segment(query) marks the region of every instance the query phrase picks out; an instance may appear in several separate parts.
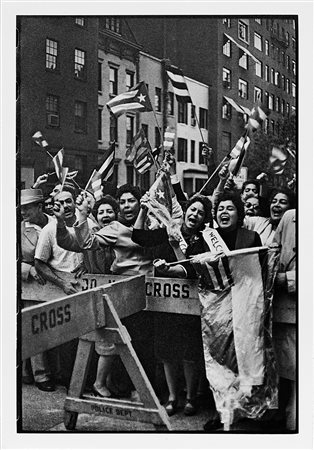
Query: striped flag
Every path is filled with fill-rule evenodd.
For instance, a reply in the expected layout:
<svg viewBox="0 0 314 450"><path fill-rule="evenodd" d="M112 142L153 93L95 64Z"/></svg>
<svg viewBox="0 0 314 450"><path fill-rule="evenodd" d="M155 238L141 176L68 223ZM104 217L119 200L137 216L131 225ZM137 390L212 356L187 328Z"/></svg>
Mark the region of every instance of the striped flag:
<svg viewBox="0 0 314 450"><path fill-rule="evenodd" d="M149 198L147 206L148 206L149 214L151 214L161 223L165 226L169 226L171 222L172 212L171 183L170 179L168 174L163 171L162 170L149 190Z"/></svg>
<svg viewBox="0 0 314 450"><path fill-rule="evenodd" d="M40 131L37 131L32 137L32 138L36 144L37 144L43 148L44 148L48 147L48 143L45 139Z"/></svg>
<svg viewBox="0 0 314 450"><path fill-rule="evenodd" d="M153 110L149 97L146 84L142 81L128 91L124 93L118 95L111 100L106 104L107 107L116 118L127 112L148 112Z"/></svg>
<svg viewBox="0 0 314 450"><path fill-rule="evenodd" d="M64 168L63 166L64 152L64 148L62 148L53 158L52 160L54 164L56 175L61 184L63 184L66 177L68 173L68 168Z"/></svg>
<svg viewBox="0 0 314 450"><path fill-rule="evenodd" d="M192 258L191 263L201 276L207 271L210 283L202 276L199 289L199 298L202 305L201 311L202 335L206 375L214 394L217 411L224 417L226 408L230 408L231 417L237 417L239 412L241 417L257 418L268 409L276 407L278 392L278 381L271 336L271 322L269 314L272 302L273 288L274 279L276 275L277 252L263 247L235 250L220 258L227 259L227 265L222 261L217 264L220 275L211 270L212 265L204 255L202 271L198 271L202 255Z"/></svg>
<svg viewBox="0 0 314 450"><path fill-rule="evenodd" d="M216 254L211 252L207 252L202 254L196 255L193 259L193 265L197 271L204 278L209 289L216 290L224 290L227 288L232 286L234 282L229 265L228 258L220 254Z"/></svg>
<svg viewBox="0 0 314 450"><path fill-rule="evenodd" d="M254 106L251 111L251 113L247 123L246 128L254 132L259 129L262 124L266 118L267 117L264 111L258 106Z"/></svg>
<svg viewBox="0 0 314 450"><path fill-rule="evenodd" d="M179 103L192 103L192 102L185 79L181 70L173 66L170 66L166 68L166 70L167 74L171 81L176 98Z"/></svg>
<svg viewBox="0 0 314 450"><path fill-rule="evenodd" d="M250 143L250 140L246 132L240 137L240 138L235 145L231 151L227 156L228 157L234 159L239 157L243 148L247 149Z"/></svg>
<svg viewBox="0 0 314 450"><path fill-rule="evenodd" d="M270 157L269 158L270 167L274 174L279 175L283 173L287 159L287 154L286 154L284 145L279 145L281 146L273 146Z"/></svg>
<svg viewBox="0 0 314 450"><path fill-rule="evenodd" d="M78 172L78 170L73 171L69 172L68 172L66 176L66 179L72 180L77 176Z"/></svg>
<svg viewBox="0 0 314 450"><path fill-rule="evenodd" d="M101 199L103 195L102 190L102 177L100 173L97 171L95 169L91 179L91 187L96 201L97 201Z"/></svg>
<svg viewBox="0 0 314 450"><path fill-rule="evenodd" d="M148 140L142 128L141 127L137 134L134 136L132 146L126 151L126 159L131 162L133 162L134 167L140 174L144 174L154 163L154 157Z"/></svg>
<svg viewBox="0 0 314 450"><path fill-rule="evenodd" d="M157 161L160 154L161 148L161 146L157 147L156 146L153 150L152 148L152 155L155 161Z"/></svg>
<svg viewBox="0 0 314 450"><path fill-rule="evenodd" d="M114 141L106 152L105 157L105 159L102 165L97 172L103 177L101 178L105 181L110 181L108 180L112 177L114 170L115 150L115 141Z"/></svg>

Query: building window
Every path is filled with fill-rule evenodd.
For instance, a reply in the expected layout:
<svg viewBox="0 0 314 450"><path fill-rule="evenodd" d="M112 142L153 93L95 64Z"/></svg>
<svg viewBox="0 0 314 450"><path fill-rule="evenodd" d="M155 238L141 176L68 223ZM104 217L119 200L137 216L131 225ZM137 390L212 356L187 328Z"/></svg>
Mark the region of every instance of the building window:
<svg viewBox="0 0 314 450"><path fill-rule="evenodd" d="M271 133L274 134L275 134L275 124L274 120L271 120Z"/></svg>
<svg viewBox="0 0 314 450"><path fill-rule="evenodd" d="M274 75L274 84L277 86L279 86L280 80L280 74L277 70Z"/></svg>
<svg viewBox="0 0 314 450"><path fill-rule="evenodd" d="M117 142L118 140L118 119L112 114L110 114L110 142L114 142L113 141Z"/></svg>
<svg viewBox="0 0 314 450"><path fill-rule="evenodd" d="M161 89L157 87L155 89L155 109L157 112L161 112Z"/></svg>
<svg viewBox="0 0 314 450"><path fill-rule="evenodd" d="M275 71L272 67L270 73L270 83L274 84L274 77Z"/></svg>
<svg viewBox="0 0 314 450"><path fill-rule="evenodd" d="M281 53L281 62L284 67L285 64L285 53L283 50Z"/></svg>
<svg viewBox="0 0 314 450"><path fill-rule="evenodd" d="M285 39L287 46L289 46L290 36L288 30L285 34Z"/></svg>
<svg viewBox="0 0 314 450"><path fill-rule="evenodd" d="M105 19L105 28L109 30L120 34L121 32L121 23L120 19L111 17Z"/></svg>
<svg viewBox="0 0 314 450"><path fill-rule="evenodd" d="M267 40L265 40L265 55L269 56L269 41Z"/></svg>
<svg viewBox="0 0 314 450"><path fill-rule="evenodd" d="M248 97L248 83L245 81L241 79L239 79L239 96L242 98L247 99Z"/></svg>
<svg viewBox="0 0 314 450"><path fill-rule="evenodd" d="M268 100L268 108L271 110L275 109L274 108L274 95L272 94L270 94Z"/></svg>
<svg viewBox="0 0 314 450"><path fill-rule="evenodd" d="M257 61L255 66L256 74L258 77L262 78L262 65L261 61Z"/></svg>
<svg viewBox="0 0 314 450"><path fill-rule="evenodd" d="M46 68L52 70L57 70L58 68L58 42L51 39L46 39Z"/></svg>
<svg viewBox="0 0 314 450"><path fill-rule="evenodd" d="M228 28L232 27L231 26L231 19L227 18L224 18L222 21L223 24Z"/></svg>
<svg viewBox="0 0 314 450"><path fill-rule="evenodd" d="M46 122L48 126L55 127L59 127L60 122L59 117L59 97L57 96L48 94L46 97Z"/></svg>
<svg viewBox="0 0 314 450"><path fill-rule="evenodd" d="M110 87L109 91L110 95L117 95L118 93L118 69L114 67L109 67L109 85Z"/></svg>
<svg viewBox="0 0 314 450"><path fill-rule="evenodd" d="M285 102L282 98L281 103L281 109L280 111L283 116L285 115Z"/></svg>
<svg viewBox="0 0 314 450"><path fill-rule="evenodd" d="M262 51L262 36L259 34L255 32L254 33L254 47L261 51Z"/></svg>
<svg viewBox="0 0 314 450"><path fill-rule="evenodd" d="M261 88L255 86L254 89L254 102L262 102L262 89L259 89Z"/></svg>
<svg viewBox="0 0 314 450"><path fill-rule="evenodd" d="M230 57L231 57L231 44L230 40L228 40L224 35L223 53L225 56Z"/></svg>
<svg viewBox="0 0 314 450"><path fill-rule="evenodd" d="M79 101L75 101L75 131L86 132L87 128L87 104L84 102Z"/></svg>
<svg viewBox="0 0 314 450"><path fill-rule="evenodd" d="M286 67L289 72L290 70L290 57L288 54L286 57Z"/></svg>
<svg viewBox="0 0 314 450"><path fill-rule="evenodd" d="M158 148L161 144L161 140L160 131L158 127L155 127L155 147Z"/></svg>
<svg viewBox="0 0 314 450"><path fill-rule="evenodd" d="M208 110L200 107L199 110L199 114L200 128L207 129L208 129Z"/></svg>
<svg viewBox="0 0 314 450"><path fill-rule="evenodd" d="M186 124L188 123L187 118L187 103L184 103L178 102L178 123L182 123Z"/></svg>
<svg viewBox="0 0 314 450"><path fill-rule="evenodd" d="M98 140L101 141L102 141L102 107L98 107Z"/></svg>
<svg viewBox="0 0 314 450"><path fill-rule="evenodd" d="M202 153L203 151L203 142L199 142L198 161L199 164L204 164L204 157Z"/></svg>
<svg viewBox="0 0 314 450"><path fill-rule="evenodd" d="M221 140L222 146L222 150L224 154L226 154L230 152L231 148L231 134L232 133L223 131L222 134L222 142Z"/></svg>
<svg viewBox="0 0 314 450"><path fill-rule="evenodd" d="M86 79L86 52L82 50L76 49L75 48L74 68L75 79L76 78L82 80Z"/></svg>
<svg viewBox="0 0 314 450"><path fill-rule="evenodd" d="M275 105L275 110L276 112L280 112L280 99L277 95Z"/></svg>
<svg viewBox="0 0 314 450"><path fill-rule="evenodd" d="M193 163L195 162L195 141L193 140L191 140L191 147L190 156L191 154L190 158L190 162Z"/></svg>
<svg viewBox="0 0 314 450"><path fill-rule="evenodd" d="M296 75L296 63L293 59L291 62L291 67L293 75Z"/></svg>
<svg viewBox="0 0 314 450"><path fill-rule="evenodd" d="M229 89L231 88L231 71L228 69L223 67L223 87Z"/></svg>
<svg viewBox="0 0 314 450"><path fill-rule="evenodd" d="M269 120L267 117L264 122L264 130L265 134L268 134L269 132Z"/></svg>
<svg viewBox="0 0 314 450"><path fill-rule="evenodd" d="M192 105L191 103L191 126L196 126L196 118L195 109L195 105Z"/></svg>
<svg viewBox="0 0 314 450"><path fill-rule="evenodd" d="M245 53L240 49L239 50L239 66L245 69L248 69L248 55Z"/></svg>
<svg viewBox="0 0 314 450"><path fill-rule="evenodd" d="M296 95L296 84L292 82L291 85L291 89L292 97L294 97L295 99Z"/></svg>
<svg viewBox="0 0 314 450"><path fill-rule="evenodd" d="M187 140L183 138L178 138L178 161L185 162L187 162Z"/></svg>
<svg viewBox="0 0 314 450"><path fill-rule="evenodd" d="M290 94L290 81L287 77L286 82L286 90L287 94Z"/></svg>
<svg viewBox="0 0 314 450"><path fill-rule="evenodd" d="M85 18L81 17L76 17L75 20L75 24L80 25L78 26L85 27L86 25L86 23Z"/></svg>
<svg viewBox="0 0 314 450"><path fill-rule="evenodd" d="M265 65L265 72L264 70L265 74L265 81L269 82L269 66L267 65Z"/></svg>
<svg viewBox="0 0 314 450"><path fill-rule="evenodd" d="M266 90L264 96L264 101L268 108L269 100L269 94Z"/></svg>
<svg viewBox="0 0 314 450"><path fill-rule="evenodd" d="M134 72L131 72L127 71L126 74L126 87L128 90L134 86Z"/></svg>
<svg viewBox="0 0 314 450"><path fill-rule="evenodd" d="M286 112L288 118L290 114L290 105L287 101L286 106Z"/></svg>
<svg viewBox="0 0 314 450"><path fill-rule="evenodd" d="M127 164L126 167L126 175L127 183L133 185L134 183L134 169L133 164Z"/></svg>
<svg viewBox="0 0 314 450"><path fill-rule="evenodd" d="M255 22L259 23L261 26L262 22L260 18L255 18L255 20L254 18Z"/></svg>
<svg viewBox="0 0 314 450"><path fill-rule="evenodd" d="M281 78L281 83L282 81L281 85L282 89L286 90L285 89L285 75L282 75Z"/></svg>
<svg viewBox="0 0 314 450"><path fill-rule="evenodd" d="M132 116L126 116L126 143L127 145L131 145L133 139L134 133L134 117Z"/></svg>
<svg viewBox="0 0 314 450"><path fill-rule="evenodd" d="M98 62L98 91L101 92L102 90L102 63L100 62Z"/></svg>
<svg viewBox="0 0 314 450"><path fill-rule="evenodd" d="M172 92L168 92L168 114L170 115L174 115L174 93Z"/></svg>
<svg viewBox="0 0 314 450"><path fill-rule="evenodd" d="M224 99L223 98L222 113L222 118L225 119L230 120L231 118L231 105Z"/></svg>
<svg viewBox="0 0 314 450"><path fill-rule="evenodd" d="M239 20L238 23L238 35L239 39L244 40L242 41L248 42L249 32L248 24L241 20Z"/></svg>

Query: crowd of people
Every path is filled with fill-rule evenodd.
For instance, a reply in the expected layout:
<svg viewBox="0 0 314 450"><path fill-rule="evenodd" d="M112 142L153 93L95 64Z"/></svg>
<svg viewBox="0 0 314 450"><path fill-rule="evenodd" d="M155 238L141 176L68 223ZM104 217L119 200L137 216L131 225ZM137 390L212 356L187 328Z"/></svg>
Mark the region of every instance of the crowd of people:
<svg viewBox="0 0 314 450"><path fill-rule="evenodd" d="M245 181L240 191L236 188L226 164L219 172L219 183L210 197L196 193L189 198L182 190L175 173L175 160L172 155L164 165L164 170L170 174L173 220L167 227L158 220L152 220L149 206L150 194L128 184L119 187L114 196L106 194L106 182L103 187L104 197L96 203L91 193L80 190L70 182L56 185L52 191L44 196L42 189L47 181L47 175L41 175L32 188L21 190L21 275L24 282L34 281L39 286L49 281L59 287L68 295L77 292L77 280L83 273L110 274L130 276L141 274L161 277L199 279L198 273L188 259L209 250L202 232L206 227L213 227L228 250L267 246L277 241L281 250L278 271L275 281L273 304L289 302L296 303L295 272L296 268L295 193L287 188L273 189L269 186L265 196L265 180L261 177ZM185 391L186 397L183 411L186 416L197 414L200 395L207 392L208 408L215 409L205 374L200 316L143 311L122 320L132 339L132 344L152 385L163 400L169 417L177 412L180 387ZM279 408L267 422L268 426L289 430L296 430L296 318L290 316L286 321L284 317L273 323L273 343L279 375ZM57 348L32 357L29 361L23 361L23 383L35 382L39 390L53 392L58 382L68 386L75 358L77 341L74 340ZM126 396L137 399L137 392L117 356L115 345L105 341L98 341L95 346L95 370L91 377L91 389L96 397ZM205 431L221 426L219 415L215 412L205 427ZM73 274L72 280L61 276L62 272ZM22 307L30 306L30 302L23 301Z"/></svg>

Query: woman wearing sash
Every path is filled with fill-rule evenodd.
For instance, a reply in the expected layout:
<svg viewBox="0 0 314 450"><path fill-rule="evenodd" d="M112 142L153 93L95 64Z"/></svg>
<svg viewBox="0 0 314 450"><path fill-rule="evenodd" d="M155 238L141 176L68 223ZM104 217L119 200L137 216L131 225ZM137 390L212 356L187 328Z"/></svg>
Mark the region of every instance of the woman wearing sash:
<svg viewBox="0 0 314 450"><path fill-rule="evenodd" d="M155 340L155 350L157 358L163 362L166 380L169 392L169 397L165 407L167 412L171 416L176 412L178 404L177 375L179 363L183 361L183 367L187 393L184 415L193 415L196 411L195 399L198 382L199 367L203 357L200 316L166 313L161 312L155 314L154 326ZM155 261L156 275L174 278L187 278L194 279L198 276L190 263L182 263L169 267L166 262L181 260L203 252L207 250L201 231L205 228L206 223L212 224L211 203L207 197L199 195L194 197L188 201L184 221L180 229L174 227L151 230L144 230L144 224L146 219L148 199L146 195L141 199L141 211L135 224L131 240L144 247L154 247L154 257L164 258Z"/></svg>

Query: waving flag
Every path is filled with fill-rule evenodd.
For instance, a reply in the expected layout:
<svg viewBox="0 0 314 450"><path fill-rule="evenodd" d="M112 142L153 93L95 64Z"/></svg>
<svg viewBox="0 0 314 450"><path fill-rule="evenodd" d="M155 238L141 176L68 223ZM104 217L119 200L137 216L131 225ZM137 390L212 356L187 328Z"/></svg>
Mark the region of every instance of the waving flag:
<svg viewBox="0 0 314 450"><path fill-rule="evenodd" d="M127 112L148 112L153 110L148 94L147 88L145 83L142 81L134 87L133 87L128 91L115 97L107 103L107 108L117 117Z"/></svg>
<svg viewBox="0 0 314 450"><path fill-rule="evenodd" d="M64 151L63 147L53 158L52 160L54 164L56 175L58 179L62 186L63 186L69 170L67 167L63 167Z"/></svg>
<svg viewBox="0 0 314 450"><path fill-rule="evenodd" d="M71 180L72 180L77 176L78 172L78 170L76 170L74 171L68 172L66 176L66 179Z"/></svg>
<svg viewBox="0 0 314 450"><path fill-rule="evenodd" d="M172 202L169 175L162 170L149 190L149 196L148 207L149 213L153 214L163 225L167 226L171 223L172 209Z"/></svg>
<svg viewBox="0 0 314 450"><path fill-rule="evenodd" d="M104 181L110 181L108 180L112 177L114 170L115 150L115 142L113 142L110 147L106 152L105 157L105 159L102 165L99 169L98 171Z"/></svg>
<svg viewBox="0 0 314 450"><path fill-rule="evenodd" d="M32 137L32 138L36 144L37 144L43 148L44 148L48 147L48 143L44 138L41 132L39 131L37 131Z"/></svg>
<svg viewBox="0 0 314 450"><path fill-rule="evenodd" d="M192 101L189 93L187 84L183 75L183 72L179 69L173 66L168 66L170 67L166 67L166 70L167 74L171 81L176 98L179 103L192 103Z"/></svg>
<svg viewBox="0 0 314 450"><path fill-rule="evenodd" d="M131 162L133 162L134 168L139 172L137 173L143 174L153 166L155 162L153 154L148 140L142 128L140 129L133 139L133 143L126 153L126 159Z"/></svg>
<svg viewBox="0 0 314 450"><path fill-rule="evenodd" d="M175 133L168 127L167 127L164 133L164 139L163 144L164 148L166 151L170 151L172 148L174 144L175 137Z"/></svg>
<svg viewBox="0 0 314 450"><path fill-rule="evenodd" d="M246 128L254 132L258 129L259 129L262 124L266 118L267 117L264 111L258 106L254 106L251 111L251 113L247 123Z"/></svg>
<svg viewBox="0 0 314 450"><path fill-rule="evenodd" d="M243 148L247 149L250 143L250 140L246 132L240 137L240 138L235 145L231 151L227 156L232 159L239 158L240 155Z"/></svg>
<svg viewBox="0 0 314 450"><path fill-rule="evenodd" d="M223 422L229 426L233 418L247 417L252 418L260 418L268 408L276 408L278 378L272 349L270 311L273 292L273 284L276 273L278 254L275 249L271 250L263 247L231 251L224 255L213 255L209 253L198 255L190 261L201 276L199 291L199 297L202 304L201 321L206 374L214 395L216 406Z"/></svg>
<svg viewBox="0 0 314 450"><path fill-rule="evenodd" d="M285 149L284 145L280 145L282 146L273 146L270 157L269 158L270 167L274 174L279 175L283 173L287 159L287 154L285 153Z"/></svg>

